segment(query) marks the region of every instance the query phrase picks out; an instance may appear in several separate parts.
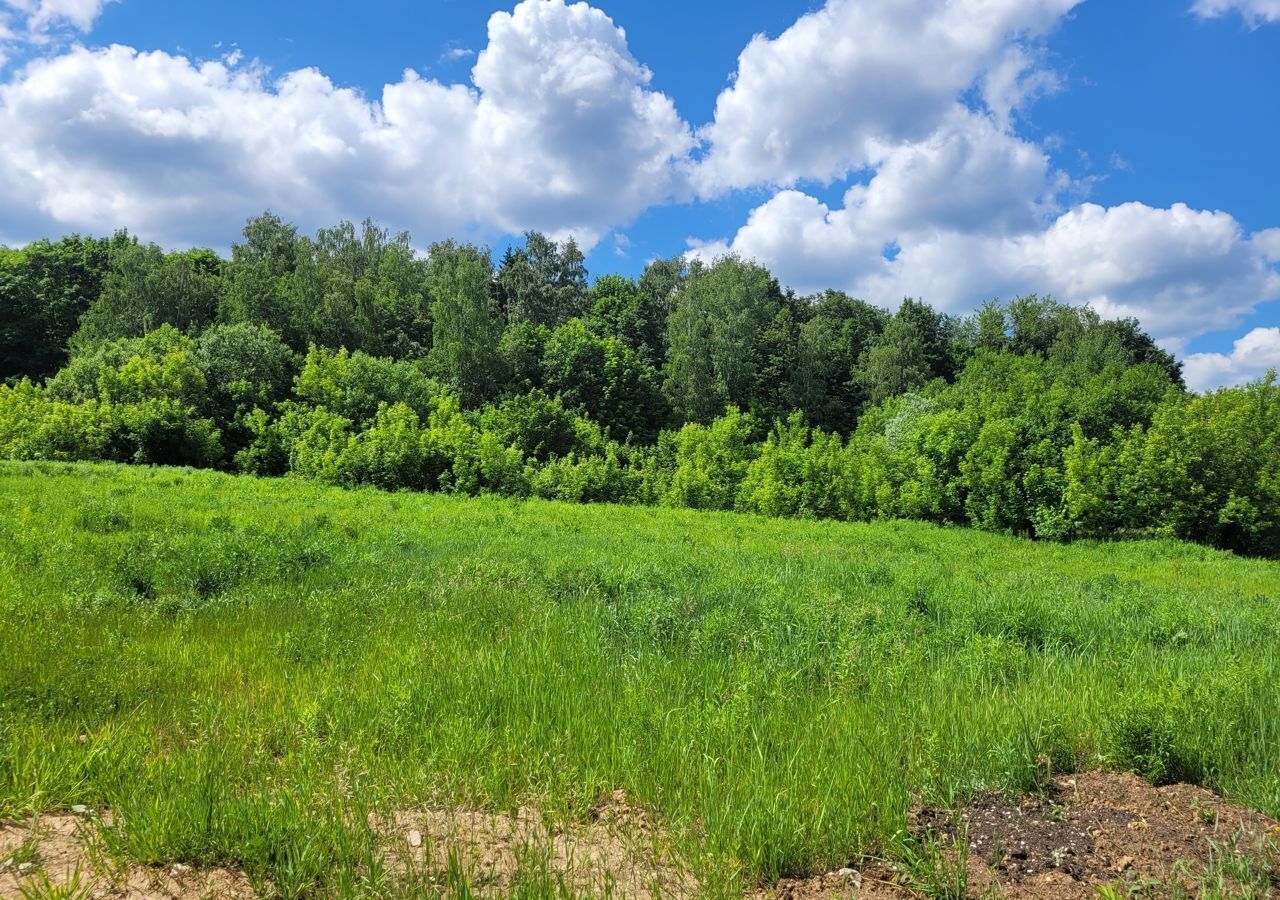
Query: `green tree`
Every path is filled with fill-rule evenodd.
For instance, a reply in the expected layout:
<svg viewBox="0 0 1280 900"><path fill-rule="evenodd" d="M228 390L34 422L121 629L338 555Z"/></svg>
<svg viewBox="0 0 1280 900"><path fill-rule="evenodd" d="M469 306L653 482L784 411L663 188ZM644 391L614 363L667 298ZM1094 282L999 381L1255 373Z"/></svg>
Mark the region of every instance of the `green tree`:
<svg viewBox="0 0 1280 900"><path fill-rule="evenodd" d="M37 241L20 250L0 250L0 379L21 375L39 378L54 374L68 360L67 344L79 324L80 318L99 295L109 260L108 241L74 235L55 242Z"/></svg>
<svg viewBox="0 0 1280 900"><path fill-rule="evenodd" d="M668 321L669 345L665 389L674 411L685 421L707 421L729 404L752 409L766 405L765 374L769 363L768 332L784 300L777 282L765 268L730 255L707 267L695 265L675 298L675 307Z"/></svg>
<svg viewBox="0 0 1280 900"><path fill-rule="evenodd" d="M837 291L828 291L811 301L812 316L798 328L795 368L790 375L796 404L811 424L824 430L848 434L856 424L857 417L868 398L864 385L855 378L855 369L862 354L883 332L889 317L884 311Z"/></svg>
<svg viewBox="0 0 1280 900"><path fill-rule="evenodd" d="M925 340L917 323L909 318L894 317L886 326L879 338L861 354L851 379L865 395L870 404L877 405L889 399L917 389L928 383L933 375Z"/></svg>
<svg viewBox="0 0 1280 900"><path fill-rule="evenodd" d="M594 334L580 319L573 319L553 331L546 344L543 368L546 388L561 398L567 406L580 410L606 429L616 439L652 442L665 419L665 405L659 386L657 373L638 353L620 339Z"/></svg>
<svg viewBox="0 0 1280 900"><path fill-rule="evenodd" d="M502 328L491 312L490 289L493 277L492 266L488 252L473 245L458 245L449 241L433 245L429 253L427 282L432 301L433 334L432 361L449 379L466 405L473 405L493 396L501 380L499 346Z"/></svg>
<svg viewBox="0 0 1280 900"><path fill-rule="evenodd" d="M112 239L109 252L110 266L103 280L101 293L84 315L72 342L75 347L90 347L118 338L141 337L165 324L188 333L197 332L213 322L217 313L221 286L220 273L222 262L212 251L199 249L166 254L155 244L141 244L121 231Z"/></svg>
<svg viewBox="0 0 1280 900"><path fill-rule="evenodd" d="M593 329L603 334L617 338L643 357L652 365L660 361L665 353L667 310L656 296L639 288L634 281L616 275L598 278L591 291L591 310L586 320Z"/></svg>
<svg viewBox="0 0 1280 900"><path fill-rule="evenodd" d="M584 257L572 237L561 246L538 232L526 232L524 247L508 249L496 275L499 303L509 322L527 322L555 327L573 317L581 316L586 313L588 295Z"/></svg>
<svg viewBox="0 0 1280 900"><path fill-rule="evenodd" d="M224 290L218 317L224 322L263 325L275 331L295 350L305 349L306 341L303 311L293 308L290 295L290 280L297 268L300 254L304 249L296 228L269 212L247 221L243 232L243 240L232 245L231 258L224 268Z"/></svg>

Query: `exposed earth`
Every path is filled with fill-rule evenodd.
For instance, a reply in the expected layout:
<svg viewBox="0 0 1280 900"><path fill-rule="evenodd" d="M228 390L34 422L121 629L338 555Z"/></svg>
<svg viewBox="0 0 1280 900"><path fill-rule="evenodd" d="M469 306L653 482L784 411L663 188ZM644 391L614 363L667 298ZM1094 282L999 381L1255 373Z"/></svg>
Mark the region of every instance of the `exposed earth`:
<svg viewBox="0 0 1280 900"><path fill-rule="evenodd" d="M1280 897L1280 825L1206 790L1186 785L1155 787L1133 775L1097 772L1056 778L1043 796L1011 800L997 793L982 794L961 811L920 808L913 813L910 846L885 862L854 861L839 871L758 888L752 899L893 898L954 895L1059 898L1197 896L1210 890L1226 896ZM393 877L439 886L441 873L451 866L464 870L484 893L503 896L530 865L556 875L577 894L637 898L696 897L702 888L686 866L670 855L661 828L619 791L602 799L586 822L559 829L527 809L513 815L471 811L405 811L376 826L385 838L385 862ZM245 898L257 895L245 874L225 869L120 867L111 863L95 836L110 817L79 811L0 826L0 896L46 895L49 887L63 887L62 896L113 898ZM967 847L966 865L959 867L960 849Z"/></svg>

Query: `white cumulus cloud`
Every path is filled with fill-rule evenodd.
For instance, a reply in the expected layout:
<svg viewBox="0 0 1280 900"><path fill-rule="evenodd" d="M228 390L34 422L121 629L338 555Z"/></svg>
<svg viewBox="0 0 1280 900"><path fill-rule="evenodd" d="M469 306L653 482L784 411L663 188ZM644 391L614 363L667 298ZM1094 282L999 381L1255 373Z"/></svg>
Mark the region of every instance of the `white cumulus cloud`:
<svg viewBox="0 0 1280 900"><path fill-rule="evenodd" d="M47 45L52 39L53 33L69 29L84 32L90 30L105 6L114 0L0 0L0 70L4 67L16 50L26 45Z"/></svg>
<svg viewBox="0 0 1280 900"><path fill-rule="evenodd" d="M1263 301L1280 298L1280 279L1264 241L1246 235L1234 218L1225 213L1193 210L1180 203L1164 210L1136 203L1107 208L1087 203L1068 210L1041 227L1005 232L972 228L929 227L924 219L915 227L881 228L876 216L855 205L834 211L803 193L786 190L755 211L731 241L694 247L705 256L729 250L762 260L784 281L804 290L836 285L878 303L894 304L906 296L919 297L946 311L965 312L987 299L1046 292L1065 302L1088 303L1109 317L1134 316L1166 346L1180 351L1193 336L1231 327ZM862 194L876 194L875 178ZM883 253L890 244L897 253Z"/></svg>
<svg viewBox="0 0 1280 900"><path fill-rule="evenodd" d="M704 194L758 183L783 188L751 212L742 228L728 237L689 241L692 254L708 259L730 251L762 261L783 281L805 292L835 285L882 305L913 295L951 312L967 312L985 300L1035 292L1093 306L1107 316L1134 316L1167 347L1180 352L1197 335L1233 327L1260 303L1280 297L1280 229L1249 235L1228 212L1128 203L1108 208L1090 203L1064 206L1064 199L1089 185L1073 183L1054 167L1045 148L1017 135L1013 113L1037 95L1062 88L1057 76L1043 65L1036 38L1052 29L1076 4L1067 0L904 0L831 0L772 41L758 36L741 56L736 82L720 96L714 122L699 133L709 144L694 179ZM839 205L824 202L796 186L807 179L825 181L855 174Z"/></svg>
<svg viewBox="0 0 1280 900"><path fill-rule="evenodd" d="M839 179L871 162L875 144L924 140L949 114L958 96L979 83L996 116L1003 119L1029 95L1048 89L1052 80L1037 72L1036 56L1024 44L1054 28L1081 0L830 0L820 9L806 15L773 40L758 35L741 54L734 83L718 97L714 121L700 132L709 149L698 171L698 184L705 194L758 183L788 186L805 179Z"/></svg>
<svg viewBox="0 0 1280 900"><path fill-rule="evenodd" d="M1254 328L1236 341L1230 354L1216 353L1197 353L1187 356L1184 362L1185 379L1192 390L1207 390L1215 387L1239 385L1262 377L1270 370L1280 370L1280 328L1274 327Z"/></svg>
<svg viewBox="0 0 1280 900"><path fill-rule="evenodd" d="M1203 18L1213 18L1235 13L1241 15L1249 26L1255 28L1263 24L1280 22L1280 0L1196 0L1192 8L1193 12Z"/></svg>
<svg viewBox="0 0 1280 900"><path fill-rule="evenodd" d="M0 14L8 17L10 21L18 20L29 34L38 34L58 25L66 25L82 31L89 30L110 0L0 0Z"/></svg>
<svg viewBox="0 0 1280 900"><path fill-rule="evenodd" d="M246 217L270 205L307 227L365 214L413 231L423 239L469 230L490 234L536 228L592 243L606 231L682 191L692 135L669 98L648 88L650 74L628 51L624 33L600 10L559 0L528 0L490 19L488 45L477 58L472 85L445 84L408 72L375 100L334 84L317 69L296 70L277 77L255 66L236 66L117 46L94 50L81 47L30 63L0 89L0 150L7 162L0 174L0 235L19 236L77 228L100 231L124 225L167 242L225 243Z"/></svg>

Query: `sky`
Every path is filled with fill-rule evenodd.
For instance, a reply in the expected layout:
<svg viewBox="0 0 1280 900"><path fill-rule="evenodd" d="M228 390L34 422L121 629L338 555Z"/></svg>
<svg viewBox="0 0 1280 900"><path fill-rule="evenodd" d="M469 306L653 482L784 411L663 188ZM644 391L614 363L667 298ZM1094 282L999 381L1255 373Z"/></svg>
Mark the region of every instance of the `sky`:
<svg viewBox="0 0 1280 900"><path fill-rule="evenodd" d="M592 272L636 274L653 258L684 254L710 259L731 251L757 260L801 294L834 287L891 309L909 295L955 315L1034 291L1137 320L1184 363L1194 389L1243 383L1280 364L1280 0L594 0L593 5L552 0L402 0L175 3L170 0L0 0L0 244L122 228L168 247L229 247L247 218L269 209L309 232L351 218L410 232L417 247L448 236L502 247L529 229L580 242Z"/></svg>

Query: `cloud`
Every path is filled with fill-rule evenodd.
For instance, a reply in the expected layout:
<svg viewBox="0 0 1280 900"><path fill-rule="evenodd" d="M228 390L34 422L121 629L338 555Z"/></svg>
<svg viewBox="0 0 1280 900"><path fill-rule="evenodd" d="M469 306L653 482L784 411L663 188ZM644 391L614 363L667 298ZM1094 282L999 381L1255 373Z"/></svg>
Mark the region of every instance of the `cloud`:
<svg viewBox="0 0 1280 900"><path fill-rule="evenodd" d="M1077 5L1069 0L1026 2L1007 0L830 1L772 41L758 36L741 56L736 82L719 98L714 122L699 133L709 146L694 178L704 195L757 183L782 187L731 237L688 242L693 255L709 259L730 251L759 260L802 293L837 285L876 303L891 304L913 295L954 313L968 312L984 300L1036 292L1091 305L1107 316L1134 316L1171 350L1180 351L1196 335L1232 327L1261 302L1280 297L1280 229L1248 235L1231 215L1174 204L1164 210L1133 202L1108 208L1078 201L1088 195L1089 179L1072 181L1054 167L1045 148L1016 135L1013 115L1035 97L1062 88L1036 41ZM836 180L852 173L858 177L837 206L793 186L806 180Z"/></svg>
<svg viewBox="0 0 1280 900"><path fill-rule="evenodd" d="M941 235L970 235L984 240L1032 232L1043 227L1054 212L1053 194L1062 181L1041 149L998 129L990 117L953 104L942 127L922 140L890 147L872 143L868 158L877 171L867 184L855 184L845 194L843 207L834 210L798 190L783 191L751 213L747 223L731 241L693 246L704 257L729 249L774 264L783 280L806 292L833 285L867 285L869 281L901 268L885 258L886 246L895 245L902 254L939 240Z"/></svg>
<svg viewBox="0 0 1280 900"><path fill-rule="evenodd" d="M885 220L866 199L882 192L875 177L867 187L849 192L844 209L833 210L801 192L784 191L752 212L745 226L729 241L694 246L703 256L732 251L761 260L784 282L806 291L836 285L874 302L893 305L906 296L920 297L949 312L967 312L986 299L1047 292L1066 302L1087 303L1108 317L1136 317L1166 346L1180 351L1193 336L1238 325L1239 319L1265 300L1280 298L1280 274L1275 270L1271 232L1249 237L1227 213L1193 210L1180 203L1163 210L1136 203L1107 208L1085 203L1027 230L928 225L934 216L922 216L917 222Z"/></svg>
<svg viewBox="0 0 1280 900"><path fill-rule="evenodd" d="M1202 18L1213 18L1225 16L1232 13L1237 13L1242 16L1249 27L1256 28L1263 24L1280 22L1280 0L1196 0L1192 8L1193 12Z"/></svg>
<svg viewBox="0 0 1280 900"><path fill-rule="evenodd" d="M1198 353L1187 356L1184 362L1184 374L1189 388L1199 391L1208 390L1216 387L1240 385L1264 376L1270 369L1280 370L1280 328L1270 327L1254 329L1236 341L1230 354L1214 353Z"/></svg>
<svg viewBox="0 0 1280 900"><path fill-rule="evenodd" d="M84 32L90 30L105 6L114 0L0 0L0 69L4 68L12 55L26 45L47 45L53 40L55 33L69 29Z"/></svg>
<svg viewBox="0 0 1280 900"><path fill-rule="evenodd" d="M223 243L249 215L271 206L308 227L369 215L428 239L457 232L511 233L534 227L591 244L609 229L684 191L686 161L694 139L669 98L648 88L650 73L630 55L623 32L600 10L559 0L528 0L489 19L489 42L476 61L471 85L445 84L408 72L375 100L334 84L315 68L274 76L254 64L239 66L117 46L94 50L76 47L60 55L31 62L0 90L0 150L7 162L0 175L0 235L18 237L76 229L102 231L124 225L167 243Z"/></svg>
<svg viewBox="0 0 1280 900"><path fill-rule="evenodd" d="M455 44L450 44L441 55L439 61L443 63L456 62L476 56L476 52L472 49L459 46Z"/></svg>
<svg viewBox="0 0 1280 900"><path fill-rule="evenodd" d="M83 31L89 30L110 0L0 0L0 13L21 21L26 31L31 34L38 34L59 26L67 26Z"/></svg>
<svg viewBox="0 0 1280 900"><path fill-rule="evenodd" d="M1055 82L1038 69L1038 55L1027 45L1056 26L1082 0L830 0L820 9L804 16L773 40L758 35L741 54L733 84L718 97L714 120L699 133L709 149L697 173L698 188L706 195L755 184L790 186L806 179L825 181L842 178L872 162L874 144L913 142L929 136L950 113L958 97L980 81L986 102L1000 122L1030 97L1051 88Z"/></svg>

